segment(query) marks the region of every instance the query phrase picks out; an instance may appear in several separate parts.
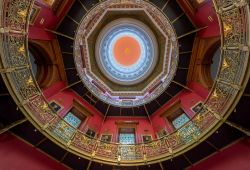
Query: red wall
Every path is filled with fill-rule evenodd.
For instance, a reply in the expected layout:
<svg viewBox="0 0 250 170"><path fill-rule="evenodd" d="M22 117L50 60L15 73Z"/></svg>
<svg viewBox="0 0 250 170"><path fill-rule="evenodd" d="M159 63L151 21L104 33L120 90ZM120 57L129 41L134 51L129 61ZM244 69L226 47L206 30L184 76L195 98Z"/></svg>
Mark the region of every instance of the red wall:
<svg viewBox="0 0 250 170"><path fill-rule="evenodd" d="M46 98L50 98L52 96L56 94L62 89L65 87L66 87L66 83L62 81L58 82L57 82L52 85L48 88L43 90L43 93Z"/></svg>
<svg viewBox="0 0 250 170"><path fill-rule="evenodd" d="M249 170L250 168L250 138L247 138L237 143L214 155L192 167L190 170Z"/></svg>
<svg viewBox="0 0 250 170"><path fill-rule="evenodd" d="M217 16L213 7L213 3L212 0L209 1L197 9L195 13L194 14L190 12L190 11L183 1L181 0L178 1L181 3L184 10L189 16L190 18L196 26L199 28L207 26L209 27L199 32L199 36L204 38L211 37L219 36L220 34L220 30L218 21ZM212 23L208 18L210 15L213 19Z"/></svg>
<svg viewBox="0 0 250 170"><path fill-rule="evenodd" d="M154 131L157 132L162 129L166 129L170 134L173 130L173 129L169 122L163 117L161 117L161 114L169 108L174 103L179 100L182 108L189 117L191 118L194 116L194 112L191 109L195 104L201 101L205 101L204 100L208 94L208 90L203 87L197 83L190 82L188 86L189 86L189 88L193 90L193 92L185 90L181 92L174 97L161 108L151 116L151 118L153 125Z"/></svg>
<svg viewBox="0 0 250 170"><path fill-rule="evenodd" d="M61 92L59 91L66 86L65 83L61 82L57 82L59 83L56 83L49 88L45 90L43 92L48 101L54 101L58 103L59 105L63 107L61 111L58 114L62 117L64 117L69 111L72 108L74 99L81 103L92 115L81 125L79 129L85 132L86 131L88 127L98 132L101 127L101 124L103 119L103 115L97 111L94 107L90 105L85 101L78 95L74 92L71 90L65 90Z"/></svg>
<svg viewBox="0 0 250 170"><path fill-rule="evenodd" d="M10 134L6 133L1 135L0 136L0 169L5 170L67 170L67 168L36 149L30 145L20 140L16 137Z"/></svg>
<svg viewBox="0 0 250 170"><path fill-rule="evenodd" d="M92 106L82 99L81 97L71 90L65 90L61 92L59 90L65 87L65 83L59 81L49 88L44 90L44 94L47 98L49 102L53 100L60 104L63 108L59 113L60 117L64 117L72 107L73 103L73 99L78 100L84 107L88 109L93 115L88 118L85 122L79 129L85 132L89 128L94 129L97 133L100 132L100 134L104 133L108 133L113 134L113 142L117 142L118 136L117 138L118 130L117 126L115 122L118 121L138 121L139 123L136 130L137 137L137 142L141 142L141 134L152 134L152 137L155 138L155 133L164 128L170 133L174 130L171 125L164 117L161 117L161 114L165 111L175 102L179 100L182 108L185 112L191 119L194 115L194 112L190 110L195 104L205 99L209 91L197 83L192 83L194 82L189 83L188 87L194 91L192 92L188 90L184 90L174 97L156 112L151 116L153 126L152 127L148 119L149 118L139 117L107 117L102 128L103 115Z"/></svg>
<svg viewBox="0 0 250 170"><path fill-rule="evenodd" d="M30 39L49 40L54 39L55 37L54 35L44 30L46 29L43 28L51 29L55 29L57 25L58 25L60 21L65 15L67 11L71 5L73 1L74 0L67 0L67 4L64 7L62 11L58 17L55 13L55 12L52 11L51 8L42 3L42 0L36 0L35 3L36 6L40 7L40 11L38 15L35 20L34 25L30 25L29 32L29 37ZM40 23L41 19L45 19L43 23Z"/></svg>
<svg viewBox="0 0 250 170"><path fill-rule="evenodd" d="M188 85L189 88L193 90L193 91L204 99L206 99L209 93L209 90L204 87L198 83L196 82L189 82Z"/></svg>
<svg viewBox="0 0 250 170"><path fill-rule="evenodd" d="M53 100L59 103L63 108L59 113L60 116L63 117L67 114L72 107L73 105L73 101L74 99L81 103L91 114L92 112L92 116L89 116L87 120L83 123L79 129L85 132L86 131L88 127L96 131L97 132L101 127L101 123L103 119L103 117L101 113L100 113L94 108L85 101L75 93L73 91L67 90L62 91L64 92L60 92L53 96L47 99L50 101Z"/></svg>
<svg viewBox="0 0 250 170"><path fill-rule="evenodd" d="M202 30L199 34L199 36L204 38L206 37L210 37L219 36L220 34L220 30L218 21L217 16L213 7L213 3L212 0L210 1L198 9L196 13L195 12L194 20L198 25L203 26L208 26L208 28L203 31ZM210 16L213 18L213 22L209 21L208 16Z"/></svg>
<svg viewBox="0 0 250 170"><path fill-rule="evenodd" d="M43 4L41 0L36 0L35 4L41 8L40 12L33 26L30 26L29 34L29 38L32 39L49 40L54 39L54 35L44 30L44 28L52 29L56 28L56 27L71 5L73 1L74 0L68 0L67 4L65 6L62 13L58 16L56 16L52 10L47 6ZM199 32L199 36L204 38L209 37L219 36L220 32L218 20L214 9L212 1L209 1L197 9L195 13L192 13L182 0L179 0L180 4L182 4L184 11L188 14L190 18L197 27L203 27L208 26L208 28L203 30ZM45 23L41 24L40 25L40 21L43 17ZM213 21L209 21L208 16L212 17Z"/></svg>
<svg viewBox="0 0 250 170"><path fill-rule="evenodd" d="M136 141L137 143L141 143L142 142L141 135L144 134L148 134L152 135L153 138L155 138L154 131L148 119L149 118L139 117L108 117L105 121L102 128L100 132L100 134L112 134L113 136L112 142L118 142L118 128L116 124L117 121L131 121L138 122L138 124L136 126Z"/></svg>
<svg viewBox="0 0 250 170"><path fill-rule="evenodd" d="M53 34L48 32L43 29L45 28L41 28L34 26L30 26L29 29L29 36L28 34L29 39L43 40L47 40L48 41L53 39L56 37Z"/></svg>

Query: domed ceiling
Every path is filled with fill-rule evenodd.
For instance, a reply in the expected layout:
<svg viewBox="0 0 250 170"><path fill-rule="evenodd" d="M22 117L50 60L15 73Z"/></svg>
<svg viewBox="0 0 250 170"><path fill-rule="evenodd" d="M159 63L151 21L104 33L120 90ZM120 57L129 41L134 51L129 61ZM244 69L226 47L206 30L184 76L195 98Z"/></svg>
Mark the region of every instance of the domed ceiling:
<svg viewBox="0 0 250 170"><path fill-rule="evenodd" d="M87 14L80 8L81 3L75 2L68 14L71 17L66 17L61 24L58 30L68 36L75 37L74 41L62 36L58 37L59 42L61 47L64 61L65 69L68 79L69 86L87 101L101 112L111 116L146 116L153 113L179 92L185 87L192 46L195 34L189 32L195 29L187 17L175 1L170 1L166 7L162 10L154 5L147 1L132 1L124 2L120 5L115 1L107 1L99 3L93 7L86 1L82 3L90 10ZM187 33L186 37L179 37ZM74 62L72 62L72 55L74 55ZM69 18L74 18L74 22Z"/></svg>
<svg viewBox="0 0 250 170"><path fill-rule="evenodd" d="M156 39L152 33L147 26L137 20L132 20L129 18L122 18L111 22L102 31L98 36L97 42L95 46L96 51L95 55L98 65L105 76L115 83L126 85L135 84L142 81L144 79L151 73L155 66L157 60L158 54L158 47Z"/></svg>
<svg viewBox="0 0 250 170"><path fill-rule="evenodd" d="M0 48L1 54L1 72L5 83L13 99L18 107L42 134L42 138L47 137L66 150L61 161L67 157L68 152L90 160L89 167L92 161L106 164L122 166L146 165L179 158L183 155L189 164L191 162L184 154L190 149L200 144L205 140L224 123L234 126L226 121L227 117L233 111L244 90L249 79L249 25L247 25L249 18L249 8L248 4L239 4L235 1L223 1L217 0L214 4L219 17L221 29L222 47L221 65L215 82L208 97L199 108L195 116L175 131L157 140L147 143L139 143L135 145L128 145L113 143L105 143L96 138L89 137L82 131L66 123L48 104L47 100L42 93L32 74L27 53L27 44L28 37L25 31L28 24L28 17L24 17L32 1L22 1L22 3L10 3L18 1L4 1L3 18L7 27L1 28L3 48ZM140 91L151 84L146 84L147 80L151 82L155 80L154 74L159 75L167 68L166 80L173 79L164 88L161 94L156 92L161 83L148 91L155 97L152 101L148 100L142 105L148 116L156 110L154 103L160 106L166 103L170 99L161 95L168 95L172 97L185 88L187 72L180 72L188 67L189 60L182 55L190 54L195 30L187 18L182 19L182 11L178 6L176 11L170 14L167 2L162 8L161 4L157 3L162 10L157 9L147 2L134 0L116 1L110 1L101 2L86 14L74 15L75 9L81 10L76 2L68 13L68 19L64 20L58 30L58 39L60 43L69 84L66 88L71 88L101 111L105 111L104 122L107 114L111 113L112 108L120 108L120 114L123 110L132 109L134 113L139 113L142 106L136 107L119 103L118 107L111 105L110 101L103 100L100 96L110 92L103 88L102 95L97 95L93 88L100 89L105 86L114 92L121 91L118 98L111 98L113 102L122 99L123 91L134 92ZM150 63L137 68L146 70L141 74L128 80L122 79L130 77L119 75L117 71L129 74L132 66L136 66L141 61ZM132 10L127 10L131 7L136 9L145 4L142 9L153 10L148 13L144 11L136 12L141 14L136 17ZM125 8L125 11L118 9L119 15L114 11L105 12L109 6L116 8ZM170 21L161 23L159 19L164 15L160 12L166 13ZM92 8L87 4L97 1L74 1L86 5L86 9ZM180 63L176 63L179 49ZM203 153L209 151L205 144ZM130 90L134 86L139 86L137 90ZM73 52L75 59L76 69L73 60ZM45 140L41 139L36 146ZM176 64L176 68L172 66L172 62ZM149 22L155 22L153 27ZM66 59L66 54L72 57ZM102 17L101 23L97 20ZM15 14L20 17L13 18ZM144 16L149 14L152 18ZM16 9L12 14L11 9ZM76 34L76 39L71 37ZM168 57L168 62L163 61ZM169 50L169 56L165 54ZM183 62L187 65L179 65ZM173 0L172 5L177 2ZM180 14L174 16L175 12ZM156 69L162 71L157 73ZM74 16L76 20L69 16ZM164 84L164 79L160 81ZM197 146L196 150L201 150ZM158 53L155 52L158 47ZM92 94L96 95L95 99ZM163 66L167 63L167 67ZM50 148L46 147L52 152Z"/></svg>
<svg viewBox="0 0 250 170"><path fill-rule="evenodd" d="M82 20L75 37L74 50L74 54L76 66L79 76L85 85L96 97L105 102L112 105L124 107L132 107L141 105L149 102L160 95L170 83L174 76L177 67L178 57L177 38L168 18L159 10L149 3L143 1L139 3L135 1L126 2L125 4L115 1L106 1L101 3L88 13L86 17Z"/></svg>

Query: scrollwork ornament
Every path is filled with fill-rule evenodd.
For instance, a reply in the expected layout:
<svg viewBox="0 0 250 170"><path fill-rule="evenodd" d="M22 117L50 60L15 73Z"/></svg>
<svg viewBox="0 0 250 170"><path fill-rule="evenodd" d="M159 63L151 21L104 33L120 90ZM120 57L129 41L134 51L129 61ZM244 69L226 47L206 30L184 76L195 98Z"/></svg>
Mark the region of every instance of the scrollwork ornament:
<svg viewBox="0 0 250 170"><path fill-rule="evenodd" d="M1 30L0 34L2 47L0 48L2 68L9 71L0 73L4 75L6 84L14 95L12 97L16 99L17 105L21 107L27 117L35 124L43 129L45 135L53 138L68 147L69 151L92 160L101 160L105 163L116 164L118 159L120 163L130 162L128 165L135 165L147 163L151 163L156 160L164 160L175 156L191 144L195 144L197 139L206 135L208 129L212 127L229 115L230 107L240 96L239 93L241 89L235 88L235 86L242 86L248 81L249 63L249 24L249 7L246 7L248 1L240 0L214 0L216 7L221 11L219 15L222 27L222 44L223 48L222 59L224 61L224 69L221 68L218 76L222 82L217 80L212 89L212 91L204 103L198 114L193 117L187 125L164 137L146 144L125 145L114 143L103 143L97 139L88 137L81 131L72 127L61 118L49 107L48 103L42 94L33 76L30 68L15 69L28 64L27 49L26 44L27 40L27 36L19 34L13 34L13 32ZM27 14L31 4L31 0L4 0L0 5L4 4L4 10L0 10L3 21L3 26L9 30L14 30L25 31L28 25L28 19ZM104 9L108 2L104 2L100 9ZM163 28L168 26L164 23L160 23ZM141 5L145 1L140 1L137 5ZM126 0L122 5L126 2L132 2L132 0Z"/></svg>
<svg viewBox="0 0 250 170"><path fill-rule="evenodd" d="M6 6L5 12L6 11L5 15L6 19L4 24L14 30L25 30L26 28L26 24L28 17L28 12L30 5L32 1L33 0L11 0Z"/></svg>

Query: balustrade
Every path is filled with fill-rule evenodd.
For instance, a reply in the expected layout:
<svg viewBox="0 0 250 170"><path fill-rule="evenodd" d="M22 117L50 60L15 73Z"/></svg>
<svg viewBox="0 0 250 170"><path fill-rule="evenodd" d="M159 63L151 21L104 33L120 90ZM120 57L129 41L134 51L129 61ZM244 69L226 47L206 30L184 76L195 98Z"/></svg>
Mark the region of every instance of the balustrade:
<svg viewBox="0 0 250 170"><path fill-rule="evenodd" d="M38 86L31 70L31 65L29 61L27 43L28 39L27 34L29 22L29 15L33 1L31 0L1 0L0 5L0 54L1 58L0 67L1 74L13 98L22 111L33 124L43 130L45 135L60 145L67 148L72 152L82 157L109 164L134 165L139 165L161 160L169 159L183 152L189 147L195 145L206 138L209 131L215 131L218 126L223 122L234 108L242 94L244 88L249 78L250 71L249 60L249 5L246 0L215 0L214 3L219 18L221 29L222 51L220 68L214 85L208 97L204 103L200 111L187 123L171 134L146 144L124 145L116 143L106 143L94 138L90 138L83 133L66 122L55 113L50 107ZM161 23L163 28L165 23Z"/></svg>

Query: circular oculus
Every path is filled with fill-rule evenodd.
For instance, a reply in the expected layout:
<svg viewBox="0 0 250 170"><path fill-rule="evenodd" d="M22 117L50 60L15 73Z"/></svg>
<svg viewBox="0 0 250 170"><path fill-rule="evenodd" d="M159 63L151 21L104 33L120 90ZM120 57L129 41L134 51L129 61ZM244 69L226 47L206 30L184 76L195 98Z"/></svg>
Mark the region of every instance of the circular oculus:
<svg viewBox="0 0 250 170"><path fill-rule="evenodd" d="M153 33L150 28L140 21L135 19L127 18L121 18L111 22L104 27L98 36L95 47L95 55L98 66L107 78L113 82L119 84L126 85L130 85L138 83L146 79L152 72L156 64L158 57L158 46L157 41Z"/></svg>

